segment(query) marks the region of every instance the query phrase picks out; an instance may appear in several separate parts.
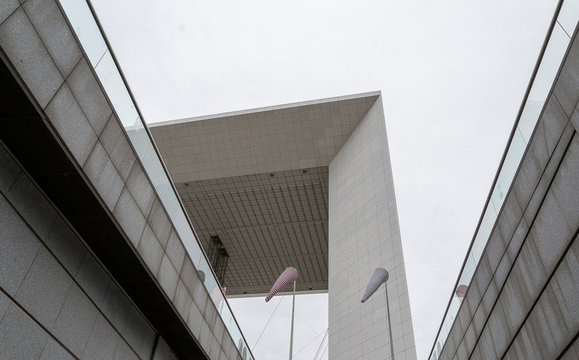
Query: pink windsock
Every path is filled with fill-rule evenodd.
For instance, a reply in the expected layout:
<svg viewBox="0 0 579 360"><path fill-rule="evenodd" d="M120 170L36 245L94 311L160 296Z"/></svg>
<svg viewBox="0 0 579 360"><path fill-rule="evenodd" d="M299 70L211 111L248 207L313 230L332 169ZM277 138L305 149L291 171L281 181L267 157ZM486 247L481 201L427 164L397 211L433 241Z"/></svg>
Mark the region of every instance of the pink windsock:
<svg viewBox="0 0 579 360"><path fill-rule="evenodd" d="M468 289L468 286L462 284L458 286L455 292L456 296L459 298L464 298Z"/></svg>
<svg viewBox="0 0 579 360"><path fill-rule="evenodd" d="M266 295L265 301L267 302L278 292L284 287L288 284L298 279L298 273L296 269L292 267L287 267L284 271L278 278L271 289L267 296Z"/></svg>
<svg viewBox="0 0 579 360"><path fill-rule="evenodd" d="M217 306L220 304L224 297L226 291L225 288L221 288L218 286L214 288L210 295L211 298L214 304Z"/></svg>

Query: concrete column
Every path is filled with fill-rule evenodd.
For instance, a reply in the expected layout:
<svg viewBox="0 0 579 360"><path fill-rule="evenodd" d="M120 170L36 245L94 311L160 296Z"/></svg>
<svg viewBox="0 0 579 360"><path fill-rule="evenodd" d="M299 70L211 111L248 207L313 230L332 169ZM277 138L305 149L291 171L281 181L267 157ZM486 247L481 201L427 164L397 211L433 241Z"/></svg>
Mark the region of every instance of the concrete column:
<svg viewBox="0 0 579 360"><path fill-rule="evenodd" d="M380 288L370 300L361 305L361 299L370 276L377 267L384 267L391 274L388 284L393 340L396 359L415 359L416 355L396 205L388 147L385 122L381 98L378 99L329 165L329 359L350 359L363 358L380 359L389 358L390 348L384 287Z"/></svg>

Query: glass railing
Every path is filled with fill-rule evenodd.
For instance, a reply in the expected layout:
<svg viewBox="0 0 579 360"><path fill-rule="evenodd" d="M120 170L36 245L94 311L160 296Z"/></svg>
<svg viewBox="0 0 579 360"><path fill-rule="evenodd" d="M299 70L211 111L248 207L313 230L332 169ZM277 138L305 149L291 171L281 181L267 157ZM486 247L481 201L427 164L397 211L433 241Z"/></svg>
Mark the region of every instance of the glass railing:
<svg viewBox="0 0 579 360"><path fill-rule="evenodd" d="M570 42L579 18L579 0L567 0L562 2L554 22L543 53L536 69L535 74L509 143L490 195L490 199L486 205L470 248L465 260L457 282L429 357L430 360L437 360L444 347L445 343L459 310L464 292L469 286L488 240L496 221L531 137L550 92Z"/></svg>
<svg viewBox="0 0 579 360"><path fill-rule="evenodd" d="M155 190L183 243L197 271L201 271L205 274L204 285L228 331L244 360L253 360L253 356L231 310L229 305L198 241L191 224L187 217L168 174L162 163L151 137L123 78L116 62L89 5L86 0L59 0L61 7L65 13L84 51L130 140Z"/></svg>

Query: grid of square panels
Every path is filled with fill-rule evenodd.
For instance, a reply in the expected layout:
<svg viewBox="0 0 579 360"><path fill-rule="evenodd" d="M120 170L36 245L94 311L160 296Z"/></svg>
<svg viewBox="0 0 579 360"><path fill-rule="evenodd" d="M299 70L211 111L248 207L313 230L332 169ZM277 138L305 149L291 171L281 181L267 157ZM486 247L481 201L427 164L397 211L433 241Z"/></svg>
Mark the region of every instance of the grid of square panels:
<svg viewBox="0 0 579 360"><path fill-rule="evenodd" d="M279 274L288 266L296 267L300 275L297 285L298 291L326 290L328 282L328 167L317 167L180 183L176 186L202 244L207 251L210 245L210 236L218 235L229 255L229 262L223 283L229 295L259 294L268 292Z"/></svg>
<svg viewBox="0 0 579 360"><path fill-rule="evenodd" d="M151 132L175 183L237 176L287 170L328 166L348 138L379 96L374 93L370 95L341 98L246 111L211 117L195 118L150 125Z"/></svg>

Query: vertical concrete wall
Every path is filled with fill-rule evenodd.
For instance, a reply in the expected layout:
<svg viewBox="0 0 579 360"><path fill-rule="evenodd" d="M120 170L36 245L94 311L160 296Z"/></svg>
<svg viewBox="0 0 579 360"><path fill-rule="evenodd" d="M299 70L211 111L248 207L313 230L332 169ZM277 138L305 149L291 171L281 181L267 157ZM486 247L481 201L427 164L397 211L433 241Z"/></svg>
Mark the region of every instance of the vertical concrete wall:
<svg viewBox="0 0 579 360"><path fill-rule="evenodd" d="M156 333L88 249L83 242L0 143L0 358L5 359L150 359L154 346ZM172 355L169 350L165 358L169 359Z"/></svg>
<svg viewBox="0 0 579 360"><path fill-rule="evenodd" d="M579 329L579 245L577 241L579 226L579 127L579 42L575 36L552 93L549 97L492 233L439 359L534 359L577 358L577 335Z"/></svg>
<svg viewBox="0 0 579 360"><path fill-rule="evenodd" d="M329 168L329 359L390 359L390 348L385 293L383 285L366 304L360 303L369 278L377 267L384 267L390 274L388 286L394 350L396 359L415 359L416 355L404 264L383 110L381 96L372 107L331 163Z"/></svg>

